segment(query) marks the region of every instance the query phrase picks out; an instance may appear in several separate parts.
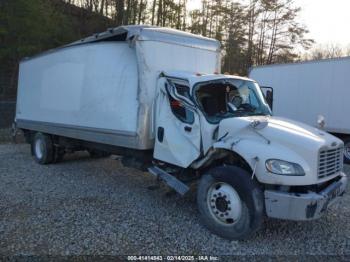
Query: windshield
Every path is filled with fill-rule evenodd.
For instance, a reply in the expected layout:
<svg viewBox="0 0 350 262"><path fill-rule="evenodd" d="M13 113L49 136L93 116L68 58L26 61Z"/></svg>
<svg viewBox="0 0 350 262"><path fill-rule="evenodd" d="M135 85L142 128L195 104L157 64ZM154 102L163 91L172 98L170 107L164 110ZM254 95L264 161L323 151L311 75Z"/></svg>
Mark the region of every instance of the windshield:
<svg viewBox="0 0 350 262"><path fill-rule="evenodd" d="M262 93L260 88L256 82L245 80L227 78L227 79L216 80L212 81L199 83L194 86L194 96L201 109L209 121L215 123L219 122L223 118L244 116L263 115L271 115L271 111Z"/></svg>

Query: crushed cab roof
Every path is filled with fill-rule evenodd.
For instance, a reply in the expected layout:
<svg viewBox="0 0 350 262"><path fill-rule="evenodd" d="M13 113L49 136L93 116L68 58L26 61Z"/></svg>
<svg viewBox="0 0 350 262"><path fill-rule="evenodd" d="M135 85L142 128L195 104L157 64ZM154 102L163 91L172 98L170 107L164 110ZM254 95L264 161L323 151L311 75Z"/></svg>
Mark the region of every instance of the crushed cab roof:
<svg viewBox="0 0 350 262"><path fill-rule="evenodd" d="M191 86L199 82L203 82L217 80L228 78L235 79L250 81L256 82L254 80L244 77L234 75L216 74L215 73L209 74L204 74L192 72L182 71L167 71L162 73L167 77L171 78L187 80Z"/></svg>

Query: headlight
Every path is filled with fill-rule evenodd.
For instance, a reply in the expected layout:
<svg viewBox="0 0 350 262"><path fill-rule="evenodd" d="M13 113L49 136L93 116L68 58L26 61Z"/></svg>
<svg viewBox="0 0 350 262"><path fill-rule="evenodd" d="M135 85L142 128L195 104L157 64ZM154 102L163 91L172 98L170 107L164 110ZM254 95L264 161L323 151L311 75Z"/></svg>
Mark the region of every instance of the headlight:
<svg viewBox="0 0 350 262"><path fill-rule="evenodd" d="M297 176L301 176L305 175L305 173L302 167L298 164L285 161L276 159L268 159L265 164L268 171L275 174L282 175Z"/></svg>

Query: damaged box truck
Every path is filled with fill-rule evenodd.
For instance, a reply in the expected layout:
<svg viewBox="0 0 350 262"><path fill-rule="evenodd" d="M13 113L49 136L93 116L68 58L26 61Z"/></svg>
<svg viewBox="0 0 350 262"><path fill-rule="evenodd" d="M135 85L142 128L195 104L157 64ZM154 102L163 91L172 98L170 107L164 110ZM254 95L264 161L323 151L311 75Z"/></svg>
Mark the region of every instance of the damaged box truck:
<svg viewBox="0 0 350 262"><path fill-rule="evenodd" d="M259 86L255 81L247 78L220 74L220 46L218 41L171 29L142 26L122 26L81 40L60 48L23 60L20 65L17 107L14 127L22 130L37 162L43 164L58 162L65 153L80 150L87 150L93 155L120 154L124 165L147 170L183 196L192 184L197 190L197 200L199 212L203 222L213 233L228 239L245 239L258 229L265 215L274 218L296 220L309 220L318 218L337 200L344 194L347 184L347 178L342 171L343 141L319 129L286 119L273 117Z"/></svg>

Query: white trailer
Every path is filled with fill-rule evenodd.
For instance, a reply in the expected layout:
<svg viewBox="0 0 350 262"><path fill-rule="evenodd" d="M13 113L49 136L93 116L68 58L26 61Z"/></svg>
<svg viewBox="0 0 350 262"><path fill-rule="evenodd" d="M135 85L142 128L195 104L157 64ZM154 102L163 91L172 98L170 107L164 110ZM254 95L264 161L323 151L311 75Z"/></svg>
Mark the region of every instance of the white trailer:
<svg viewBox="0 0 350 262"><path fill-rule="evenodd" d="M346 116L350 109L350 105L349 101L350 93L350 57L332 59L318 60L297 63L283 64L278 64L254 67L250 71L249 77L257 81L263 86L268 86L273 88L273 115L285 117L302 122L312 126L317 126L319 118L324 118L323 129L329 132L343 140L345 145L344 156L344 161L350 164L350 119Z"/></svg>
<svg viewBox="0 0 350 262"><path fill-rule="evenodd" d="M26 140L30 143L33 157L39 164L51 164L62 160L63 155L72 151L87 150L93 155L116 154L122 156L122 163L126 166L147 170L182 195L186 193L191 185L197 185L197 201L202 220L212 232L229 239L245 239L258 229L265 214L276 219L309 220L318 218L345 193L347 178L342 170L343 141L316 128L290 120L273 117L258 84L251 79L220 74L220 46L218 41L170 29L140 26L122 26L22 61L20 65L17 108L15 126L23 130Z"/></svg>

